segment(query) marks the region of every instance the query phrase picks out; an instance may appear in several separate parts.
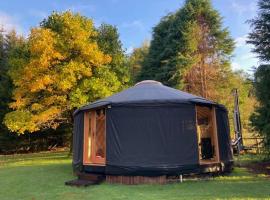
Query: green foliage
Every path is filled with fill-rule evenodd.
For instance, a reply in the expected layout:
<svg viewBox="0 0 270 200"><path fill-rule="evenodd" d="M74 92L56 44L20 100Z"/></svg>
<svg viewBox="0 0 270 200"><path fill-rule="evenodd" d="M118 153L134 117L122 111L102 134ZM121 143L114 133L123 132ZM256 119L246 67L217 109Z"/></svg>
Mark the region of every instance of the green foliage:
<svg viewBox="0 0 270 200"><path fill-rule="evenodd" d="M227 80L227 85L224 84L224 86L218 88L217 92L219 95L218 102L224 104L227 108L229 112L229 116L231 129L232 134L234 129L233 124L233 119L234 101L234 97L232 94L232 88L237 88L239 97L239 104L241 119L242 128L243 136L246 137L250 137L254 135L256 133L251 130L249 118L251 114L254 110L254 108L257 103L256 99L253 93L253 86L252 81L250 75L246 73L243 71L238 71L231 73Z"/></svg>
<svg viewBox="0 0 270 200"><path fill-rule="evenodd" d="M7 110L8 106L7 105L8 97L10 97L9 93L6 86L9 81L7 74L7 64L6 57L5 44L5 40L4 36L3 31L0 31L0 72L1 70L0 77L0 107L1 111ZM5 113L1 112L0 114L1 120L3 117L1 116ZM1 128L1 124L0 126Z"/></svg>
<svg viewBox="0 0 270 200"><path fill-rule="evenodd" d="M259 103L251 117L251 123L255 130L259 132L265 139L264 141L265 143L266 151L267 149L269 154L270 152L270 78L269 80L270 74L270 65L262 65L257 68L257 69L254 75L255 75L254 83L255 89L255 93Z"/></svg>
<svg viewBox="0 0 270 200"><path fill-rule="evenodd" d="M249 39L248 43L249 43L254 45L253 52L257 53L261 61L264 61L269 62L270 60L270 38L269 34L270 30L270 23L269 25L270 17L270 1L268 0L259 0L258 5L258 9L259 9L257 17L249 21L251 23L252 31L249 35Z"/></svg>
<svg viewBox="0 0 270 200"><path fill-rule="evenodd" d="M255 93L259 103L251 117L251 123L255 130L259 132L265 139L265 146L269 154L270 152L270 78L269 80L270 72L270 64L261 64L256 70L254 76L255 77L254 81ZM257 53L259 59L263 62L270 63L270 23L269 25L270 17L270 4L269 0L259 0L258 5L259 10L257 17L250 21L252 29L251 33L249 35L249 39L248 43L252 44L254 45L253 52Z"/></svg>
<svg viewBox="0 0 270 200"><path fill-rule="evenodd" d="M15 133L11 133L3 123L4 116L9 112L12 114L14 114L11 110L8 105L12 100L12 93L13 87L12 81L9 75L8 72L11 67L16 70L13 71L14 73L10 75L13 76L18 72L25 63L29 56L27 48L27 43L25 39L17 35L15 31L12 31L7 33L1 32L0 35L0 72L1 70L0 77L0 154L6 154L22 152L31 152L36 151L47 150L53 147L60 147L66 145L69 138L70 134L65 127L60 127L57 131L51 130L40 132L33 134L27 133L23 135L18 135ZM29 125L24 123L26 122L25 118L28 118L27 112L12 117L18 122L14 125L12 120L11 126L16 126L12 128L18 128L18 123L22 128Z"/></svg>
<svg viewBox="0 0 270 200"><path fill-rule="evenodd" d="M11 64L19 63L17 58L21 57L20 51L20 47L25 43L22 37L16 35L16 31L12 31L7 33L5 33L3 29L0 33L0 72L1 70L0 77L0 153L7 152L11 150L15 150L20 142L16 140L16 135L10 133L6 126L2 123L6 113L10 112L10 109L8 105L12 100L12 92L13 86L12 81L8 75L8 71Z"/></svg>
<svg viewBox="0 0 270 200"><path fill-rule="evenodd" d="M8 128L11 130L17 130L22 133L30 129L36 125L32 123L34 122L31 122L32 115L29 111L25 110L18 110L6 114L5 124L8 124Z"/></svg>
<svg viewBox="0 0 270 200"><path fill-rule="evenodd" d="M71 135L70 124L72 121L72 112L77 108L87 103L110 95L126 86L129 81L129 76L126 65L126 59L116 28L110 25L104 24L97 29L93 25L93 21L85 17L69 12L62 13L54 13L46 19L41 22L40 27L32 29L29 39L25 39L21 36L17 36L15 30L5 35L1 32L0 37L0 67L1 71L0 76L0 152L5 153L47 150L54 146L68 146ZM2 122L5 116L5 126ZM35 135L30 133L35 131ZM15 133L25 133L18 135Z"/></svg>
<svg viewBox="0 0 270 200"><path fill-rule="evenodd" d="M237 88L239 92L240 108L243 127L245 136L249 131L249 115L253 112L256 102L255 98L251 95L252 85L249 77L244 72L232 72L230 65L230 60L232 52L234 48L234 43L227 29L222 27L222 18L217 11L213 9L209 0L187 0L181 9L162 18L159 24L153 29L153 38L150 44L149 52L144 55L144 59L140 58L138 59L142 64L141 72L138 78L142 80L145 79L152 79L160 81L167 85L204 97L225 105L229 111L229 115L232 133L233 131L233 116L234 98L232 94L232 89Z"/></svg>
<svg viewBox="0 0 270 200"><path fill-rule="evenodd" d="M153 29L153 38L150 45L149 52L141 72L140 79L153 79L158 80L168 85L182 89L185 87L184 78L188 71L193 67L200 64L202 60L215 60L214 64L220 68L228 68L229 59L233 49L233 41L230 37L227 29L222 28L222 19L217 11L213 9L209 0L187 0L183 8L180 9L176 12L163 17L158 25Z"/></svg>
<svg viewBox="0 0 270 200"><path fill-rule="evenodd" d="M6 114L4 122L10 130L20 133L33 132L44 129L51 128L55 129L62 123L72 123L72 113L76 108L94 100L105 97L112 94L121 88L123 83L128 81L124 71L121 71L120 65L123 63L124 57L123 53L116 29L108 25L102 25L98 31L93 25L93 21L78 14L74 14L70 11L61 13L54 12L37 27L32 29L25 51L28 52L29 56L23 56L19 59L13 59L9 73L15 87L13 94L14 101L9 105L15 111Z"/></svg>
<svg viewBox="0 0 270 200"><path fill-rule="evenodd" d="M138 76L140 75L143 64L144 66L145 59L148 54L149 46L149 42L147 41L145 41L142 45L141 47L135 48L130 56L129 55L128 62L129 66L130 74L132 78L132 82L133 84L137 82L138 80Z"/></svg>
<svg viewBox="0 0 270 200"><path fill-rule="evenodd" d="M0 32L0 72L1 70L0 77L0 106L1 110L0 115L0 119L2 122L3 116L8 110L9 112L8 104L11 100L12 92L13 85L8 73L9 68L11 65L18 66L17 63L19 63L18 59L19 59L24 56L19 52L21 52L21 48L24 44L24 40L21 36L17 36L15 31L12 31L6 34L2 32Z"/></svg>
<svg viewBox="0 0 270 200"><path fill-rule="evenodd" d="M8 135L9 133L5 126L2 123L4 116L8 111L8 103L10 100L11 96L9 91L11 83L10 79L8 78L7 71L7 53L5 49L6 47L6 43L4 34L4 30L0 30L0 77L0 124L0 153L2 148L3 150L3 146L5 146L4 142L9 139Z"/></svg>
<svg viewBox="0 0 270 200"><path fill-rule="evenodd" d="M100 66L102 67L95 68L93 71L93 75L90 79L86 79L82 81L78 84L77 88L70 93L71 106L75 107L79 107L85 104L85 102L88 102L100 99L102 97L106 97L112 95L113 91L115 92L120 90L119 89L123 86L119 80L115 72L113 74L107 66Z"/></svg>
<svg viewBox="0 0 270 200"><path fill-rule="evenodd" d="M107 66L111 71L113 71L119 80L121 84L120 86L122 89L126 87L130 81L130 77L129 70L127 64L126 57L123 50L121 41L120 41L118 32L116 27L108 24L101 24L101 26L96 30L98 31L97 42L101 50L106 54L110 56L112 60L111 61Z"/></svg>

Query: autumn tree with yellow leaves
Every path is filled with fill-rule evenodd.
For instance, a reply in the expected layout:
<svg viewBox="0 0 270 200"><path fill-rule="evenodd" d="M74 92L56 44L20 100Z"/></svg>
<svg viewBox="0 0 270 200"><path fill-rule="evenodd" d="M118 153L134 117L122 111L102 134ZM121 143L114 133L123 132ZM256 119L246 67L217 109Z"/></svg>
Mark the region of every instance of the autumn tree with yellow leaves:
<svg viewBox="0 0 270 200"><path fill-rule="evenodd" d="M84 104L109 95L118 91L122 84L117 74L113 69L109 67L112 57L102 51L98 44L98 32L94 26L92 20L77 14L68 11L63 13L58 13L54 12L37 27L32 29L28 40L27 49L29 56L22 63L19 67L15 65L10 67L9 74L15 87L13 94L13 101L9 106L14 110L6 114L4 122L8 128L12 131L20 133L37 131L46 128L56 128L62 123L72 123L72 112L78 107Z"/></svg>

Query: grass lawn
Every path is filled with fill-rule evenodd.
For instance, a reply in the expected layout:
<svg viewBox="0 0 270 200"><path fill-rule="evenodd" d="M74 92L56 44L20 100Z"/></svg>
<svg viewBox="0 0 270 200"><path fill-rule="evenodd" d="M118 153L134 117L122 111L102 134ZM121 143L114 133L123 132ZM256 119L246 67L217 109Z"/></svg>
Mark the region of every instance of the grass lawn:
<svg viewBox="0 0 270 200"><path fill-rule="evenodd" d="M80 200L87 199L97 200L102 199L121 199L125 200L132 199L136 200L143 199L159 200L164 199L246 199L270 199L270 179L263 175L257 175L249 173L245 168L236 167L231 175L222 177L218 177L211 180L203 180L197 181L187 180L182 183L178 183L163 185L136 185L132 186L122 185L111 185L104 183L100 185L91 186L84 188L80 188L65 186L64 182L68 180L74 179L71 167L71 158L68 157L66 152L57 152L53 153L42 153L22 155L6 156L0 156L0 200L48 200L52 199L54 200L61 199L65 200L76 199ZM243 156L236 162L249 162L255 159L251 156Z"/></svg>

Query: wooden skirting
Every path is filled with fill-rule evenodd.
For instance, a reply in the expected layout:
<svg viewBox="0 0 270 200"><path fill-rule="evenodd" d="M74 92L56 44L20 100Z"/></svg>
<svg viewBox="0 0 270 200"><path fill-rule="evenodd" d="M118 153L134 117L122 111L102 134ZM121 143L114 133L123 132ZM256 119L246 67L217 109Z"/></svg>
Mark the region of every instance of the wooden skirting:
<svg viewBox="0 0 270 200"><path fill-rule="evenodd" d="M165 184L167 181L166 176L151 177L141 176L117 176L107 175L106 178L106 182L111 183L124 184L128 185L145 184Z"/></svg>

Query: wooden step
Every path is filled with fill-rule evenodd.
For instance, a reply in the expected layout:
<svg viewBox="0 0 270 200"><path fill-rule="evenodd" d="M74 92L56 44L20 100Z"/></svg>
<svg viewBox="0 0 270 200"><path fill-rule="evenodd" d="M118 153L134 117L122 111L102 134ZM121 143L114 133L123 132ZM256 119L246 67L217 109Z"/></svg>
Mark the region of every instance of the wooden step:
<svg viewBox="0 0 270 200"><path fill-rule="evenodd" d="M100 184L104 179L105 181L105 175L90 173L79 173L77 174L78 178L77 179L65 182L65 185L74 186L82 186L87 187L85 186Z"/></svg>
<svg viewBox="0 0 270 200"><path fill-rule="evenodd" d="M95 181L103 181L105 179L105 175L100 174L88 173L79 173L77 174L78 178L78 179L82 180Z"/></svg>

